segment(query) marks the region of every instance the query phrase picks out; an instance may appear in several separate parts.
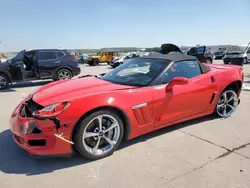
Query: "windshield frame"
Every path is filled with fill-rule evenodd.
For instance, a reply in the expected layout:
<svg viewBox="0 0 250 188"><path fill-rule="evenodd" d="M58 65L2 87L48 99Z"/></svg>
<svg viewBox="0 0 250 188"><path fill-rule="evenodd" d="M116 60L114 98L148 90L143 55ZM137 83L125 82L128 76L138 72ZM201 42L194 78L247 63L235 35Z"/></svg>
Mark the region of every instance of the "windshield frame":
<svg viewBox="0 0 250 188"><path fill-rule="evenodd" d="M166 69L171 63L173 61L167 60L169 59L155 58L144 58L139 57L135 58L132 58L127 60L126 64L123 64L102 76L98 78L101 79L105 81L110 82L114 84L123 85L139 87L145 87L152 86L150 85L156 81L159 77ZM149 83L145 84L136 84L124 82L121 82L116 80L106 79L105 76L110 73L115 72L115 74L123 70L124 69L119 70L118 68L122 68L123 66L127 66L130 62L128 61L134 61L139 59L144 60L154 60L163 61L161 62L166 64L163 66L162 70L157 73L152 79ZM117 71L118 70L120 71Z"/></svg>

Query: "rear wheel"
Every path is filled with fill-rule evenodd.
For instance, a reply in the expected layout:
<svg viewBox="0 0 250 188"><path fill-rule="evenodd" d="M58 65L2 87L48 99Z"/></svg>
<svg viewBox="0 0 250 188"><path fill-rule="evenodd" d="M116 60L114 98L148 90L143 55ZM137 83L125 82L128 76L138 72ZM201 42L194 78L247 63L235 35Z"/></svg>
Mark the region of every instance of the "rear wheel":
<svg viewBox="0 0 250 188"><path fill-rule="evenodd" d="M0 90L1 90L5 89L9 87L9 82L10 84L9 79L5 74L1 73L0 74Z"/></svg>
<svg viewBox="0 0 250 188"><path fill-rule="evenodd" d="M80 122L77 128L76 133L74 137L75 146L78 152L83 156L91 160L95 160L100 159L106 157L110 155L117 149L121 142L123 137L124 131L123 123L119 116L115 112L107 110L101 110L96 112L95 112L88 116Z"/></svg>
<svg viewBox="0 0 250 188"><path fill-rule="evenodd" d="M57 73L57 80L61 80L70 79L72 78L72 72L70 70L66 69L60 69Z"/></svg>
<svg viewBox="0 0 250 188"><path fill-rule="evenodd" d="M217 115L223 118L225 118L229 117L235 112L239 102L238 97L235 91L234 90L229 88L222 92L217 103L215 111Z"/></svg>
<svg viewBox="0 0 250 188"><path fill-rule="evenodd" d="M99 63L100 63L98 59L94 59L93 62L94 67L95 66L99 65Z"/></svg>

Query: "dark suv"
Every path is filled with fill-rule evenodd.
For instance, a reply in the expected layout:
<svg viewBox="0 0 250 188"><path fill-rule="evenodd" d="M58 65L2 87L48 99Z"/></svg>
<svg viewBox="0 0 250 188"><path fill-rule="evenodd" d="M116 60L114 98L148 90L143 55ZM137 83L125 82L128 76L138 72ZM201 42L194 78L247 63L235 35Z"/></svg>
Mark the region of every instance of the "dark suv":
<svg viewBox="0 0 250 188"><path fill-rule="evenodd" d="M20 52L14 57L4 62L0 63L0 89L4 89L8 87L10 83L14 82L31 80L46 79L61 80L66 79L70 79L74 76L80 74L81 70L79 66L77 58L68 51L59 49L42 49L40 50L24 50Z"/></svg>

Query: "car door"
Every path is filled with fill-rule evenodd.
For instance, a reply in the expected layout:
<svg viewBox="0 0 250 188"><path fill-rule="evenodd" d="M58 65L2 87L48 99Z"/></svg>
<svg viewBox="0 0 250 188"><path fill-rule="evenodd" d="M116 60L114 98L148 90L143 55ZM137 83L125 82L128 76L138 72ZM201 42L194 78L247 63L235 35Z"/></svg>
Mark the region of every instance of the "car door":
<svg viewBox="0 0 250 188"><path fill-rule="evenodd" d="M189 60L187 61L182 61L174 63L164 74L162 79L163 85L155 86L154 95L154 115L155 121L154 126L155 128L162 127L169 123L177 121L187 117L205 112L206 109L210 103L216 89L216 85L213 81L209 72L202 74L202 72L199 63L195 60ZM175 77L183 77L188 79L188 83L185 85L178 85L174 86L172 91L167 92L166 89L167 84L171 82Z"/></svg>
<svg viewBox="0 0 250 188"><path fill-rule="evenodd" d="M15 57L10 60L11 61L10 64L10 70L13 81L20 81L24 79L24 64L23 59L26 51L24 50L23 50L19 52Z"/></svg>
<svg viewBox="0 0 250 188"><path fill-rule="evenodd" d="M100 61L101 62L107 62L107 54L108 53L104 52L101 54Z"/></svg>
<svg viewBox="0 0 250 188"><path fill-rule="evenodd" d="M54 70L59 67L61 62L60 61L57 57L56 54L56 50L54 51L38 51L38 67L39 77L42 78L48 78L52 77Z"/></svg>
<svg viewBox="0 0 250 188"><path fill-rule="evenodd" d="M204 55L206 51L206 46L201 46L197 47L193 47L191 48L187 51L187 55L195 56L200 62L206 62L206 59Z"/></svg>

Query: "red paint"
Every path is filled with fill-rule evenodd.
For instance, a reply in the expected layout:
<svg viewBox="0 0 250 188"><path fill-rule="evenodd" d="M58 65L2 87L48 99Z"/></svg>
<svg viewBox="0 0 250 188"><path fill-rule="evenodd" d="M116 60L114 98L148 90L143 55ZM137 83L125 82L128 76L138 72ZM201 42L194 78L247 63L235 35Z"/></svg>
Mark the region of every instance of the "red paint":
<svg viewBox="0 0 250 188"><path fill-rule="evenodd" d="M45 106L64 101L71 102L71 105L62 113L58 117L62 124L67 124L63 135L68 139L72 141L72 132L78 121L84 114L96 108L107 106L115 107L123 111L128 117L130 121L130 131L128 140L138 136L155 130L164 127L202 116L212 114L219 96L226 86L235 81L242 81L244 76L241 68L237 66L225 65L211 65L211 71L207 73L188 80L188 84L184 85L175 85L171 91L166 91L166 84L164 85L140 88L118 85L95 78L85 78L54 82L44 86L34 93L33 100L40 105ZM25 124L33 118L26 119L19 116L21 107L23 102L28 99L27 97L14 111L10 120L10 127L15 136L13 137L20 140L14 139L19 146L32 154L40 155L61 154L68 154L72 153L72 149L71 145L59 139L54 136L55 132L54 124L48 120L44 121L34 120L42 132L41 134L24 135L20 133L20 126ZM27 144L29 139L46 139L47 145L43 147L32 147ZM132 109L132 107L146 102L148 106ZM214 101L210 103L213 93L215 94Z"/></svg>

